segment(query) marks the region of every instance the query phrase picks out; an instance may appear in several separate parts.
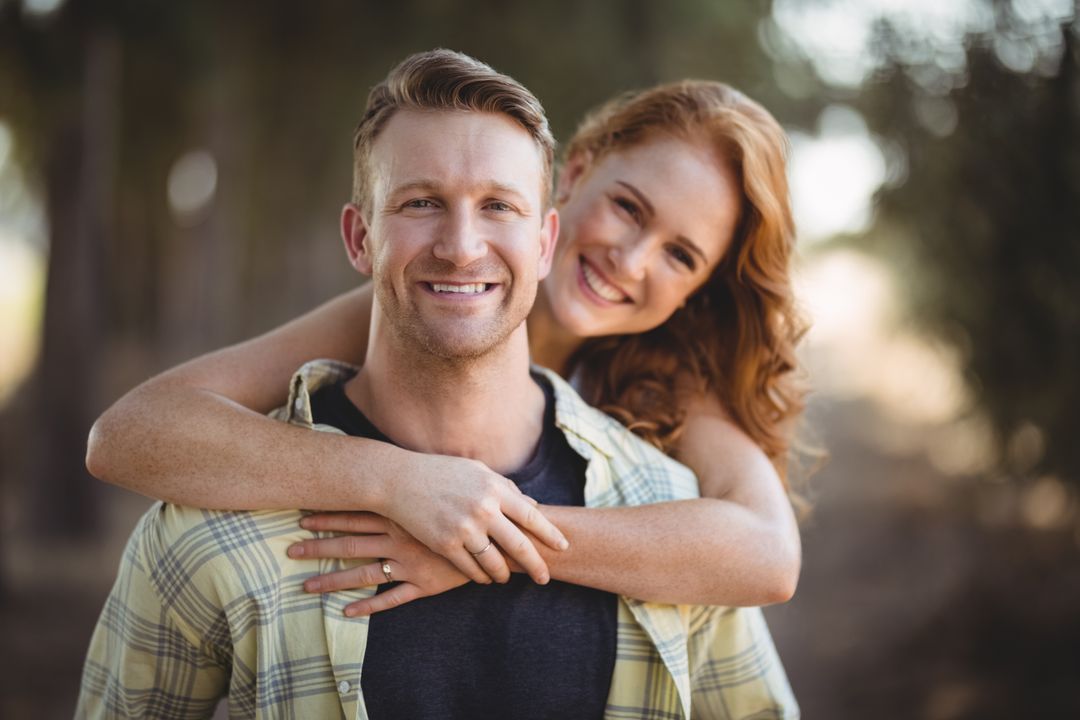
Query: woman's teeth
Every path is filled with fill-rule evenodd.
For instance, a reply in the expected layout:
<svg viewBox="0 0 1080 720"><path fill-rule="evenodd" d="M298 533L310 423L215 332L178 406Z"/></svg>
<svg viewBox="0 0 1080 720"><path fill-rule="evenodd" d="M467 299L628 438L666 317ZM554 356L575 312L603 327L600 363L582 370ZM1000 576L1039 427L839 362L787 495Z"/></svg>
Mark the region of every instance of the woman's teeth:
<svg viewBox="0 0 1080 720"><path fill-rule="evenodd" d="M584 260L581 264L583 275L589 288L603 299L613 302L623 302L626 298L625 294L621 291L603 280Z"/></svg>
<svg viewBox="0 0 1080 720"><path fill-rule="evenodd" d="M431 286L435 292L444 293L471 294L479 294L484 292L487 288L487 283L477 283L461 285L454 285L438 283L432 283Z"/></svg>

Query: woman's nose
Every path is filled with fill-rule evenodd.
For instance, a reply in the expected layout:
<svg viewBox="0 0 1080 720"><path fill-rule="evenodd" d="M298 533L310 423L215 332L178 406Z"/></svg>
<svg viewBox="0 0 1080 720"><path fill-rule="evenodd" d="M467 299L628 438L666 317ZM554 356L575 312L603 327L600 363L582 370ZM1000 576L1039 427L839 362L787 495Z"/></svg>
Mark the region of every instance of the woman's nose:
<svg viewBox="0 0 1080 720"><path fill-rule="evenodd" d="M654 251L647 239L643 238L636 241L613 246L609 248L608 255L609 260L618 275L627 279L638 281L644 279L650 261Z"/></svg>

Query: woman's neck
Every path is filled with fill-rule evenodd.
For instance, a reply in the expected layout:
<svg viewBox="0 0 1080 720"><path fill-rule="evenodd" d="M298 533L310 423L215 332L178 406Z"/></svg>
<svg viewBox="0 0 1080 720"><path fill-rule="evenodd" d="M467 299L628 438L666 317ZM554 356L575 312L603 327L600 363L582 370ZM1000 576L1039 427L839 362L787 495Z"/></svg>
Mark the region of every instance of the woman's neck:
<svg viewBox="0 0 1080 720"><path fill-rule="evenodd" d="M541 284L533 307L527 319L527 326L531 359L533 363L553 370L566 377L568 362L575 351L581 346L583 339L568 332L557 320L551 310L543 284Z"/></svg>

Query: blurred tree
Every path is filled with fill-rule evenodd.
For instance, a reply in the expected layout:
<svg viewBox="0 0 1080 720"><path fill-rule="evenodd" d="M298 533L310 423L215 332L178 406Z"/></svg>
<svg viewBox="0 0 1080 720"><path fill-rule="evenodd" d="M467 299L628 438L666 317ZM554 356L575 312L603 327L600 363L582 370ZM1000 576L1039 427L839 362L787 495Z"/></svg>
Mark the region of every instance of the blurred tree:
<svg viewBox="0 0 1080 720"><path fill-rule="evenodd" d="M1016 479L1050 472L1080 486L1080 447L1074 439L1080 428L1080 306L1074 279L1080 275L1080 74L1075 4L1073 17L1034 27L1019 2L989 2L995 21L993 31L970 35L965 42L967 61L963 77L952 77L929 59L914 63L911 45L920 39L901 36L886 21L878 27L876 49L888 62L857 103L878 135L897 141L906 155L906 182L880 192L876 227L864 241L900 265L917 321L960 351L974 402L988 413L997 434L1002 469Z"/></svg>
<svg viewBox="0 0 1080 720"><path fill-rule="evenodd" d="M27 460L24 472L34 481L31 500L37 509L34 527L44 533L80 535L94 528L97 516L94 493L82 466L86 429L94 411L84 382L98 373L101 347L100 253L110 229L113 176L116 161L115 118L119 66L116 37L102 16L89 12L86 4L75 5L55 34L47 37L9 5L4 5L4 83L15 102L0 109L12 118L17 140L24 140L23 159L29 159L44 193L47 218L53 241L49 258L41 358L28 399L23 397Z"/></svg>

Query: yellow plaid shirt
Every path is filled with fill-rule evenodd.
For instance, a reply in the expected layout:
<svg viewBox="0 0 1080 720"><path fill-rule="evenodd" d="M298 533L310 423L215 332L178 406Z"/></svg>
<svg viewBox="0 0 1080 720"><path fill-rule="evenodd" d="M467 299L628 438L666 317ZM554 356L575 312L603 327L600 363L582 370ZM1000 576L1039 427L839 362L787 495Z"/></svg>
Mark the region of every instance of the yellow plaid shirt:
<svg viewBox="0 0 1080 720"><path fill-rule="evenodd" d="M90 641L76 717L202 718L211 716L219 699L227 695L230 718L368 718L360 687L368 619L345 617L344 605L374 593L372 588L318 595L302 592L303 579L345 567L343 560L291 560L284 551L293 542L313 536L298 526L300 511L218 512L156 503L139 522L125 550L116 581ZM606 718L798 718L798 709L760 609L662 605L621 597L618 606L617 655L605 714ZM626 506L697 497L698 489L693 473L632 435L622 425L588 405L557 375L543 370L555 389L556 421L574 450L587 460L585 502L588 507ZM321 431L342 431L312 422L310 392L356 373L352 366L317 360L302 367L292 379L288 405L273 414L280 420Z"/></svg>

